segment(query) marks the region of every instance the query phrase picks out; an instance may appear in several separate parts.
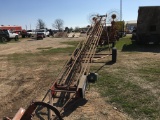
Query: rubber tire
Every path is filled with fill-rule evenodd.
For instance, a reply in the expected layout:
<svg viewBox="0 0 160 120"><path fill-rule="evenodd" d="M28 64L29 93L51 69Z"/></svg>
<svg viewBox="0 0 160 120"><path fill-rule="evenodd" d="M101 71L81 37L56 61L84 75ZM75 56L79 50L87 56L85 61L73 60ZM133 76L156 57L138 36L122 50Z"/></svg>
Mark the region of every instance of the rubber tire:
<svg viewBox="0 0 160 120"><path fill-rule="evenodd" d="M16 35L15 37L15 41L18 41L18 36Z"/></svg>
<svg viewBox="0 0 160 120"><path fill-rule="evenodd" d="M0 39L2 39L0 41L3 42L7 42L7 39L5 37L1 37Z"/></svg>
<svg viewBox="0 0 160 120"><path fill-rule="evenodd" d="M116 63L117 59L117 49L116 48L112 48L112 62L115 63Z"/></svg>
<svg viewBox="0 0 160 120"><path fill-rule="evenodd" d="M31 34L29 34L28 36L30 39L31 35Z"/></svg>

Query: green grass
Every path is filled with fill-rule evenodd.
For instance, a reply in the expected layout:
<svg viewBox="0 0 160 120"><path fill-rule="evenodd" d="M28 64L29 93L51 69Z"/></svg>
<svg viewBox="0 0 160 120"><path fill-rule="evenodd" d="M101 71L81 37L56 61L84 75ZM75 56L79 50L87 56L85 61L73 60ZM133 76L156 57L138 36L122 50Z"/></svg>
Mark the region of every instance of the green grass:
<svg viewBox="0 0 160 120"><path fill-rule="evenodd" d="M123 77L125 77L119 73L118 75L113 74L111 73L107 73L107 71L101 71L99 74L99 79L97 83L96 87L98 87L103 97L108 97L109 99L109 100L105 102L110 102L110 103L115 105L118 109L122 109L122 110L130 115L135 119L144 119L146 118L151 119L155 119L159 116L160 112L159 102L158 104L157 99L157 98L152 95L149 90L143 89L139 86L129 81L125 81Z"/></svg>
<svg viewBox="0 0 160 120"><path fill-rule="evenodd" d="M69 54L73 52L78 44L80 42L78 41L71 41L67 42L60 42L63 44L73 45L71 47L61 48L53 48L48 50L44 50L44 48L41 53L44 54L56 54L65 53L69 53Z"/></svg>
<svg viewBox="0 0 160 120"><path fill-rule="evenodd" d="M158 62L155 62L151 60L150 63L145 63L144 65L140 65L142 66L137 70L139 74L139 76L140 76L146 80L150 82L156 82L157 85L160 85L160 79L159 81L160 75L160 67L157 66L160 66L160 62L156 61Z"/></svg>
<svg viewBox="0 0 160 120"><path fill-rule="evenodd" d="M123 58L121 57L118 62L114 65L113 69L112 66L105 66L101 67L100 71L97 66L93 66L91 70L96 71L98 70L99 78L97 82L97 84L93 85L93 86L98 88L102 96L108 98L106 102L111 104L126 113L134 119L144 120L142 119L151 120L159 120L160 118L160 109L159 92L153 94L152 90L157 92L160 88L160 78L160 68L157 66L160 66L160 62L158 60L151 58L145 58L143 59L148 59L146 62L140 59L138 59L138 61L143 63L134 68L134 66L131 70L128 65L117 65L122 62L124 64ZM154 46L146 45L138 45L131 41L129 37L124 37L119 40L116 45L117 48L121 54L129 56L132 52L132 56L129 57L131 58L125 58L125 60L132 60L136 60L136 58L134 59L134 54L139 55L143 54L143 52L154 52L157 54L159 54L160 49L159 45ZM143 82L153 85L153 88L148 89L147 87L141 87L143 86ZM141 81L142 86L138 84L138 82L134 81L134 77L138 77ZM116 69L116 71L113 70Z"/></svg>
<svg viewBox="0 0 160 120"><path fill-rule="evenodd" d="M155 45L143 44L139 45L141 44L136 44L136 42L131 40L129 36L121 38L119 41L118 40L115 47L119 50L125 52L131 52L129 53L138 52L154 52L159 53L160 51L160 43L159 45Z"/></svg>
<svg viewBox="0 0 160 120"><path fill-rule="evenodd" d="M48 59L45 59L50 57L50 55L57 57L56 56L58 53L59 55L62 54L62 55L64 54L68 55L72 53L76 47L79 42L80 41L70 41L68 42L61 42L64 44L72 45L71 47L61 48L54 48L50 47L38 48L36 49L42 50L41 52L33 53L16 53L9 55L8 56L8 60L13 61L11 62L17 63L21 62L28 61L32 62L31 60L33 59L37 60L33 62L36 62L44 62L44 63L48 61ZM36 58L41 58L39 59Z"/></svg>
<svg viewBox="0 0 160 120"><path fill-rule="evenodd" d="M70 45L77 46L78 45L80 41L69 41L67 42L61 42L61 43Z"/></svg>
<svg viewBox="0 0 160 120"><path fill-rule="evenodd" d="M69 47L65 48L55 48L47 50L43 50L42 49L41 54L45 54L43 55L48 54L54 54L67 53L72 53L74 51L75 47Z"/></svg>
<svg viewBox="0 0 160 120"><path fill-rule="evenodd" d="M36 48L40 50L45 50L49 49L50 52L57 53L61 53L66 52L64 53L68 52L72 52L74 48L78 45L79 41L70 41L68 42L60 42L63 44L72 45L72 47L60 48L44 47L45 48L41 47L43 48ZM73 49L72 50L72 48L73 48Z"/></svg>
<svg viewBox="0 0 160 120"><path fill-rule="evenodd" d="M121 38L118 42L117 40L116 47L118 50L122 50L124 45L131 45L132 43L130 39L130 37L123 37L125 38Z"/></svg>
<svg viewBox="0 0 160 120"><path fill-rule="evenodd" d="M44 47L40 48L36 48L40 50L43 49L41 50L46 49L51 49L53 47Z"/></svg>
<svg viewBox="0 0 160 120"><path fill-rule="evenodd" d="M8 56L8 60L19 61L24 60L29 58L38 57L43 55L43 56L47 55L45 56L58 54L62 53L63 54L71 54L74 50L76 47L76 45L80 42L75 41L77 42L72 41L70 42L63 42L64 44L73 45L72 47L60 48L45 47L43 48L36 48L42 50L41 52L35 53L22 53L24 54L20 53L16 53L9 55Z"/></svg>
<svg viewBox="0 0 160 120"><path fill-rule="evenodd" d="M37 57L41 54L36 53L32 54L34 53L22 53L24 54L20 53L16 53L8 55L8 60L13 60L11 61L19 62L19 61L23 60L34 57L36 56Z"/></svg>
<svg viewBox="0 0 160 120"><path fill-rule="evenodd" d="M156 66L149 66L145 67L143 67L140 69L139 70L140 73L151 74L160 74L160 68L158 67L157 66L160 66L160 63L157 63Z"/></svg>

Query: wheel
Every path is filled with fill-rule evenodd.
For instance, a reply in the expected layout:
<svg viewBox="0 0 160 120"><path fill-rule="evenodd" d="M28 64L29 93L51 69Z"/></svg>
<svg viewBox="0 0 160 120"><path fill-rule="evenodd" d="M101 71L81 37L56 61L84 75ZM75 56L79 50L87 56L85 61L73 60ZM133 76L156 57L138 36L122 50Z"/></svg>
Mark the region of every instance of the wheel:
<svg viewBox="0 0 160 120"><path fill-rule="evenodd" d="M117 50L118 49L114 48L112 50L112 62L114 62L114 64L117 60Z"/></svg>
<svg viewBox="0 0 160 120"><path fill-rule="evenodd" d="M5 37L1 37L0 40L2 42L7 42L7 39Z"/></svg>
<svg viewBox="0 0 160 120"><path fill-rule="evenodd" d="M87 81L90 83L95 83L98 79L98 74L96 73L89 73L87 77Z"/></svg>
<svg viewBox="0 0 160 120"><path fill-rule="evenodd" d="M154 42L155 45L158 45L160 42L158 41L159 42Z"/></svg>
<svg viewBox="0 0 160 120"><path fill-rule="evenodd" d="M28 36L30 39L31 35L31 34L29 34Z"/></svg>
<svg viewBox="0 0 160 120"><path fill-rule="evenodd" d="M15 36L15 41L18 41L18 36Z"/></svg>
<svg viewBox="0 0 160 120"><path fill-rule="evenodd" d="M142 41L135 40L135 43L138 45L142 45L143 44Z"/></svg>

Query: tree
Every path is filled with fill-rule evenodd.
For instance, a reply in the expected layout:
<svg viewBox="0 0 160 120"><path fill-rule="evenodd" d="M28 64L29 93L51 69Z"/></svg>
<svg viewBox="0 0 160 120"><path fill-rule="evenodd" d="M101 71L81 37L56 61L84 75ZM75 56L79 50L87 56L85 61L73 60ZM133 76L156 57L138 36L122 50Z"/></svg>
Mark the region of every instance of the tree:
<svg viewBox="0 0 160 120"><path fill-rule="evenodd" d="M69 32L69 28L67 27L65 27L65 32Z"/></svg>
<svg viewBox="0 0 160 120"><path fill-rule="evenodd" d="M38 19L37 22L37 28L40 29L44 29L46 26L43 20L42 19Z"/></svg>
<svg viewBox="0 0 160 120"><path fill-rule="evenodd" d="M52 24L53 28L60 30L59 31L63 30L63 23L64 23L62 19L56 19L53 24L53 26Z"/></svg>
<svg viewBox="0 0 160 120"><path fill-rule="evenodd" d="M76 32L80 32L80 28L79 27L75 27L74 31Z"/></svg>
<svg viewBox="0 0 160 120"><path fill-rule="evenodd" d="M71 28L70 26L69 31L72 32L73 30L72 26Z"/></svg>

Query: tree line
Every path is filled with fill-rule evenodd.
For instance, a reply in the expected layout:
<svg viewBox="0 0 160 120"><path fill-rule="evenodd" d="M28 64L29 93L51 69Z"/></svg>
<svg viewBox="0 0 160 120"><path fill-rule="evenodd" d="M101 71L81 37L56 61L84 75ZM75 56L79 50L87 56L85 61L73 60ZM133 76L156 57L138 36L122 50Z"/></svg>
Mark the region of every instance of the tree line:
<svg viewBox="0 0 160 120"><path fill-rule="evenodd" d="M61 19L56 19L52 25L52 27L59 31L63 31L63 30L67 32L72 32L72 31L76 32L80 32L80 28L79 27L75 27L74 30L72 27L68 28L70 27L65 27L65 29L63 29L64 23L65 22ZM37 25L36 28L38 29L42 29L46 28L46 24L45 23L42 19L38 19L37 21Z"/></svg>

